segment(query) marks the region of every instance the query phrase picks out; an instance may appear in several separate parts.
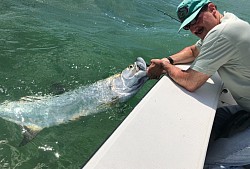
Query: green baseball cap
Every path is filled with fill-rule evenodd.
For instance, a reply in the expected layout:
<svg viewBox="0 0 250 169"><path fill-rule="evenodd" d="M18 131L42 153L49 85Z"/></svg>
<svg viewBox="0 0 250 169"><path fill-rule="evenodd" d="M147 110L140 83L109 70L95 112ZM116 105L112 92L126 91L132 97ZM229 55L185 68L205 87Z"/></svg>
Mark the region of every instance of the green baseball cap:
<svg viewBox="0 0 250 169"><path fill-rule="evenodd" d="M195 18L202 8L202 7L212 1L208 0L183 0L183 2L181 2L177 8L177 15L182 24L181 25L178 32L185 26L188 24Z"/></svg>

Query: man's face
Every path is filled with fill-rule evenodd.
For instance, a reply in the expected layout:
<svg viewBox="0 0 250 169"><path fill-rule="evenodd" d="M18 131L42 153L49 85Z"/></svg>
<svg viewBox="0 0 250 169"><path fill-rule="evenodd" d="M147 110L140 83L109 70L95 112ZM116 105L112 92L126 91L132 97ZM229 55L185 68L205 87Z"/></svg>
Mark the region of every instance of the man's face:
<svg viewBox="0 0 250 169"><path fill-rule="evenodd" d="M197 36L201 39L203 40L209 31L221 22L217 19L216 18L214 12L207 10L209 11L204 11L200 13L195 24L190 25L190 30L193 34Z"/></svg>

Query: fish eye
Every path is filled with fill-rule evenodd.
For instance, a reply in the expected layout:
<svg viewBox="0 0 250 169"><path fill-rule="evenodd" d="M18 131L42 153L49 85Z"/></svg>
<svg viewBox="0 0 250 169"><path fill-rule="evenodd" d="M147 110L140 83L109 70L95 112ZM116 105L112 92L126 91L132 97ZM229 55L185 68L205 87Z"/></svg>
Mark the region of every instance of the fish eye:
<svg viewBox="0 0 250 169"><path fill-rule="evenodd" d="M131 63L131 66L130 64L128 68L132 69L134 67Z"/></svg>

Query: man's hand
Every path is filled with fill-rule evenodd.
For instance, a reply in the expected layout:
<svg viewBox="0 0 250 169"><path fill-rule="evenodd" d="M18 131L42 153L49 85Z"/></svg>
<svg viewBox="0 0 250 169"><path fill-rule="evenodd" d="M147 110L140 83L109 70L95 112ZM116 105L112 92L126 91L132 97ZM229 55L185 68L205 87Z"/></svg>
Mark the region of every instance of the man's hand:
<svg viewBox="0 0 250 169"><path fill-rule="evenodd" d="M162 74L166 72L164 69L164 63L162 62L167 62L167 58L166 60L164 59L152 59L151 62L150 66L148 67L147 74L150 77L148 78L155 79L159 79Z"/></svg>

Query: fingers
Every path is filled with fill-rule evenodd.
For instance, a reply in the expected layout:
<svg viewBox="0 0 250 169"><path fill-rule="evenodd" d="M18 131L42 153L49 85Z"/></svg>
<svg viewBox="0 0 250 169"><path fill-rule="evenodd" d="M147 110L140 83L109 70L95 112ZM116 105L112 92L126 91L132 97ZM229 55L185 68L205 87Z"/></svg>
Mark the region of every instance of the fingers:
<svg viewBox="0 0 250 169"><path fill-rule="evenodd" d="M167 74L168 72L167 73L167 68L170 64L171 65L168 59L164 58L162 59L152 59L151 62L150 66L148 67L147 74L150 79L159 79L162 74Z"/></svg>
<svg viewBox="0 0 250 169"><path fill-rule="evenodd" d="M164 62L170 63L168 59L166 58L162 58L164 59L160 59Z"/></svg>
<svg viewBox="0 0 250 169"><path fill-rule="evenodd" d="M162 64L162 60L160 59L153 59L151 60L151 64L154 63L152 64L161 65Z"/></svg>
<svg viewBox="0 0 250 169"><path fill-rule="evenodd" d="M150 66L148 67L147 74L150 79L159 79L162 74L163 70L162 63L162 61L158 59L152 59L151 62Z"/></svg>

